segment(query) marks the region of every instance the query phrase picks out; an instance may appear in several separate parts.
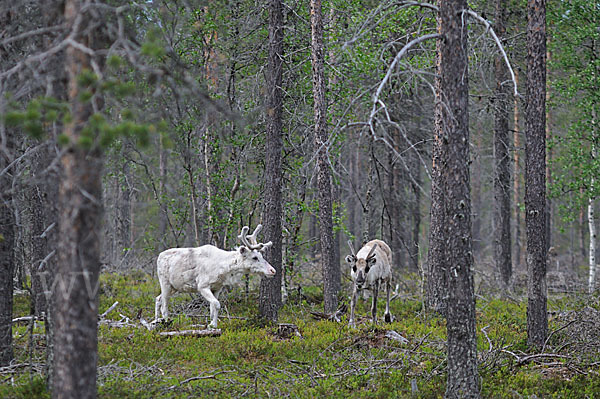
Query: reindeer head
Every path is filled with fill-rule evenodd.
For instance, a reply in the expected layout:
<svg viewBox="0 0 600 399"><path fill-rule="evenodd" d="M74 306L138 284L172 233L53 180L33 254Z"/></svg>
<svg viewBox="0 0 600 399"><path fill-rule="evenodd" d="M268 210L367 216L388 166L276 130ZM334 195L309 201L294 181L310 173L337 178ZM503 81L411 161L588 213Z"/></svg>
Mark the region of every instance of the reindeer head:
<svg viewBox="0 0 600 399"><path fill-rule="evenodd" d="M351 241L349 239L348 244L351 251L351 255L347 255L345 259L347 263L349 263L351 267L351 276L353 280L356 284L357 288L363 288L366 281L366 277L370 269L376 262L375 250L379 244L374 244L371 248L368 254L365 258L358 258L353 248Z"/></svg>
<svg viewBox="0 0 600 399"><path fill-rule="evenodd" d="M263 226L259 224L254 231L252 235L247 235L249 228L248 226L244 226L238 238L243 245L238 250L242 257L242 262L250 272L262 275L266 277L275 277L276 271L263 257L262 252L273 245L271 241L264 243L258 243L256 238Z"/></svg>

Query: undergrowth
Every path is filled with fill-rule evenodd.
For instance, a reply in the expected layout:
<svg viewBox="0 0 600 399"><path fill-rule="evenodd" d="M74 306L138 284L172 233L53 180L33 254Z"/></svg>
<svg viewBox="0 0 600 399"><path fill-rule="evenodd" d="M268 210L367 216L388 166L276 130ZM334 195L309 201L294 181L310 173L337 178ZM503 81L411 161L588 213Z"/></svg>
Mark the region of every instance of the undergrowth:
<svg viewBox="0 0 600 399"><path fill-rule="evenodd" d="M149 321L154 315L154 299L159 292L158 283L147 274L135 273L129 275L107 274L101 275L100 314L118 300L118 306L105 317L114 321L130 320L126 327L99 326L98 397L103 398L276 397L381 398L396 397L443 398L445 387L445 319L424 311L419 293L402 292L391 302L393 322L374 325L367 318L369 303L362 300L358 304L359 327L351 330L346 324L315 319L310 312L321 311L322 304L313 302L319 295L319 287L310 287L311 295L293 294L280 313L279 322L297 325L300 335L280 336L277 325L264 326L256 320L257 306L256 292L237 289L224 295L219 323L223 335L215 337L160 337L157 332L191 329L207 323L208 309L202 300L189 294L175 296L170 305L173 315L173 321L150 332L139 323L139 316ZM549 298L550 336L541 354L527 347L526 322L526 300L477 297L478 356L482 398L595 398L600 394L600 366L599 305L596 297L563 296ZM43 322L29 323L14 324L15 361L11 367L0 369L0 398L50 398L45 381L45 343ZM15 317L28 315L29 299L24 295L16 295L14 309ZM386 335L391 329L407 339L407 344ZM383 314L383 303L380 299L379 315Z"/></svg>

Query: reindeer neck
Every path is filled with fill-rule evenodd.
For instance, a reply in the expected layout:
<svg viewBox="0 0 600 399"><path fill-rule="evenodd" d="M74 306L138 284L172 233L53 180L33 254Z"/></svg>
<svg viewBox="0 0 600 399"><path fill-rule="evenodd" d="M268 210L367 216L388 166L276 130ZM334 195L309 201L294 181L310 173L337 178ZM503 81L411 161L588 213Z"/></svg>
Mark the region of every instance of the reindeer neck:
<svg viewBox="0 0 600 399"><path fill-rule="evenodd" d="M243 263L243 257L239 252L238 250L233 250L235 251L230 251L234 253L234 260L229 266L229 272L232 273L243 273L249 271L249 268L245 265Z"/></svg>

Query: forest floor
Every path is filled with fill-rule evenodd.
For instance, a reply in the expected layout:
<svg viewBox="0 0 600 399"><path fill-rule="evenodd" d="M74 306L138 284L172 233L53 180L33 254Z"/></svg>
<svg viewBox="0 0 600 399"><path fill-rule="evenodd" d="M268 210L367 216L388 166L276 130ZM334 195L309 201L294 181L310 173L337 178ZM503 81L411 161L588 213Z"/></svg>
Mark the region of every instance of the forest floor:
<svg viewBox="0 0 600 399"><path fill-rule="evenodd" d="M101 277L100 314L119 302L104 318L99 327L98 389L100 398L165 398L214 397L381 398L395 397L440 398L445 394L445 319L423 311L418 284L403 284L407 289L394 296L390 307L395 319L392 323L373 324L366 318L368 303L360 299L358 308L359 320L357 329L348 328L345 315L341 323L316 319L312 313L322 309L319 287L305 287L301 294L294 290L281 312L279 322L297 326L297 332L274 325L262 326L256 321L257 306L256 289L247 296L242 288L224 294L219 325L222 335L201 337L187 336L163 337L159 332L197 329L206 323L208 309L202 300L187 294L176 295L171 302L173 321L150 331L140 322L154 317L154 299L159 292L157 280L148 274L137 272L128 274L104 273ZM565 293L551 295L548 302L550 335L542 351L534 351L527 347L526 322L526 298L515 295L506 299L477 295L477 324L479 368L482 398L600 398L600 302L598 297ZM50 398L44 379L45 345L43 322L16 322L13 329L16 360L12 366L0 368L0 398ZM27 295L17 294L14 307L14 318L29 315L29 301ZM380 300L379 315L383 315L384 301Z"/></svg>

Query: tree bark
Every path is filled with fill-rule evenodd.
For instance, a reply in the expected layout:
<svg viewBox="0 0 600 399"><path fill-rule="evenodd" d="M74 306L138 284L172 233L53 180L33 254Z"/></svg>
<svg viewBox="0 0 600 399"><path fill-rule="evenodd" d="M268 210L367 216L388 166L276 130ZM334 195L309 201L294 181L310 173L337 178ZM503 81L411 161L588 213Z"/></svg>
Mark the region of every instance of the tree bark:
<svg viewBox="0 0 600 399"><path fill-rule="evenodd" d="M278 317L278 311L282 304L281 288L282 284L282 164L283 139L282 134L282 115L283 101L282 82L283 60L283 4L281 0L269 0L269 56L266 74L267 95L266 116L265 199L263 218L266 241L272 241L273 245L267 251L267 259L277 272L274 278L261 280L259 306L259 316L264 319L276 322Z"/></svg>
<svg viewBox="0 0 600 399"><path fill-rule="evenodd" d="M168 158L167 151L164 144L164 140L162 135L160 135L159 140L159 187L158 191L159 201L159 236L160 244L158 250L162 251L166 249L168 244L166 240L167 235L168 215L168 208L166 205L165 200L167 196L166 184L167 180L167 170Z"/></svg>
<svg viewBox="0 0 600 399"><path fill-rule="evenodd" d="M12 336L13 281L14 265L14 242L15 216L12 203L12 174L10 170L0 175L0 366L5 366L9 364L13 358ZM10 133L5 136L6 140L0 140L0 147L4 150L0 152L0 170L3 170L10 164L11 160L8 156L13 150L12 135L15 133Z"/></svg>
<svg viewBox="0 0 600 399"><path fill-rule="evenodd" d="M548 333L547 310L546 255L547 242L546 231L546 209L545 142L546 40L545 0L528 0L527 48L527 95L526 118L526 178L525 191L528 281L528 296L527 319L528 343L533 346L540 348L544 345Z"/></svg>
<svg viewBox="0 0 600 399"><path fill-rule="evenodd" d="M113 261L115 265L119 265L126 268L130 254L129 252L133 251L133 238L132 233L133 217L132 210L133 192L132 188L133 184L130 162L128 159L127 151L124 147L121 151L121 155L123 162L121 173L117 173L117 196L116 211L117 217L116 234L117 240L116 257ZM124 142L123 147L128 146Z"/></svg>
<svg viewBox="0 0 600 399"><path fill-rule="evenodd" d="M588 204L588 222L590 239L589 246L589 263L588 286L588 291L591 295L594 291L595 287L596 263L596 240L597 238L595 222L594 198L590 198ZM592 185L594 184L594 180L592 177Z"/></svg>
<svg viewBox="0 0 600 399"><path fill-rule="evenodd" d="M51 274L55 268L56 229L57 214L54 202L59 194L55 182L59 179L55 171L47 170L53 160L55 153L55 141L51 138L34 156L32 168L32 174L35 182L32 188L32 250L31 257L32 261L31 270L32 288L34 312L38 317L43 313L47 316L50 299L49 290L51 286Z"/></svg>
<svg viewBox="0 0 600 399"><path fill-rule="evenodd" d="M42 155L40 160L47 175L39 177L45 180L38 185L43 194L45 228L42 234L43 238L42 253L45 263L40 272L41 281L46 295L46 317L45 321L46 347L46 366L45 370L48 390L53 391L54 339L55 330L54 321L55 306L52 291L57 265L57 256L56 251L58 240L58 207L56 201L58 197L58 187L56 183L61 177L60 163L49 169L59 151L56 144L57 135L63 131L63 123L57 120L51 127L49 137L50 142L46 152ZM46 89L46 95L66 102L67 96L67 77L63 62L64 51L62 51L50 62L45 65L48 70ZM41 5L44 26L48 27L64 22L63 8L64 0L42 0ZM44 37L44 48L50 48L61 34L49 34Z"/></svg>
<svg viewBox="0 0 600 399"><path fill-rule="evenodd" d="M93 112L92 102L96 101L96 107L101 105L98 97L86 102L79 102L81 88L77 81L80 74L85 70L91 70L91 56L70 45L66 51L65 64L68 77L68 98L70 102L72 121L65 126L65 132L71 143L61 158L63 174L59 187L59 230L57 283L54 287L55 311L55 336L52 398L96 398L98 295L98 280L100 269L100 239L102 215L102 179L103 158L97 147L85 148L79 144L81 132ZM65 22L72 27L76 18L82 17L81 27L91 26L93 16L81 12L82 4L77 0L67 0L64 8ZM99 47L101 31L90 34L76 32L74 40L91 49ZM96 59L97 65L103 64L101 59Z"/></svg>
<svg viewBox="0 0 600 399"><path fill-rule="evenodd" d="M547 253L552 245L553 236L552 234L553 228L553 221L552 217L553 213L553 202L550 196L546 194L546 211L545 218L546 240L546 251ZM552 148L550 147L546 149L546 174L547 184L550 188L553 184L552 179L552 175L550 171L550 164L552 161ZM551 128L550 111L548 107L546 107L545 132L546 142L550 141L551 137ZM550 83L546 80L546 103L550 103ZM547 51L546 56L546 67L548 73L548 64L550 61L551 52Z"/></svg>
<svg viewBox="0 0 600 399"><path fill-rule="evenodd" d="M31 188L31 196L30 200L31 212L31 262L30 267L31 281L32 311L37 317L46 312L46 299L41 274L45 264L44 260L46 256L45 240L41 236L45 230L45 221L44 196L40 184L36 182ZM34 157L32 164L32 176L34 180L40 179L40 170L43 166L41 157Z"/></svg>
<svg viewBox="0 0 600 399"><path fill-rule="evenodd" d="M494 145L495 172L494 177L494 196L495 200L494 209L494 247L495 263L500 275L504 288L508 287L512 274L511 231L510 184L509 127L508 120L508 87L504 84L507 80L507 67L502 56L498 54L495 58L495 77L496 81L495 100ZM506 14L507 0L496 0L496 22L495 29L498 36L501 40L506 36Z"/></svg>
<svg viewBox="0 0 600 399"><path fill-rule="evenodd" d="M519 102L518 97L515 96L513 100L513 138L514 160L513 184L514 196L514 202L513 206L514 212L515 236L514 235L515 249L515 267L519 267L521 264L522 245L521 228L522 221L521 214L521 164L520 166L521 159L520 155L521 149L520 124ZM515 78L518 85L518 72L515 70Z"/></svg>
<svg viewBox="0 0 600 399"><path fill-rule="evenodd" d="M413 197L412 210L412 216L413 220L411 237L409 251L410 258L409 269L410 272L417 272L419 269L420 241L421 219L421 188L416 184L412 184ZM419 185L421 182L421 171L418 164L414 170L413 169L415 179Z"/></svg>
<svg viewBox="0 0 600 399"><path fill-rule="evenodd" d="M466 0L438 0L439 13L438 30L443 37L439 47L438 86L442 102L436 102L436 115L442 119L437 124L441 129L443 158L445 162L441 171L441 188L444 201L443 210L444 225L442 229L445 244L444 261L447 283L447 305L448 377L445 398L479 398L479 385L475 328L475 305L472 268L473 264L471 224L470 173L469 163L464 160L469 160L468 91L467 28L464 14L460 11L468 9Z"/></svg>
<svg viewBox="0 0 600 399"><path fill-rule="evenodd" d="M434 108L434 137L432 150L431 191L430 224L425 297L425 306L430 310L445 315L446 311L446 301L447 289L446 268L444 256L445 241L444 232L444 199L442 189L442 171L446 162L444 152L442 148L444 144L443 118L441 105L443 103L441 79L435 79L435 105L440 104ZM443 39L438 38L436 42L436 61L437 75L441 73L441 55ZM440 29L440 19L438 15L438 32Z"/></svg>
<svg viewBox="0 0 600 399"><path fill-rule="evenodd" d="M592 295L595 289L596 271L596 245L597 239L596 224L595 211L594 207L595 203L595 197L590 197L588 201L588 221L590 241L589 244L589 263L588 286L588 292ZM592 111L592 125L594 129L594 137L597 137L596 113L594 108ZM592 143L591 154L593 161L597 158L596 144ZM595 177L592 175L590 185L590 192L595 192Z"/></svg>
<svg viewBox="0 0 600 399"><path fill-rule="evenodd" d="M416 273L419 269L420 241L421 215L421 189L422 181L420 160L416 149L413 149L410 154L411 164L411 173L413 177L410 183L412 189L413 199L411 206L411 211L413 223L409 249L410 262L409 271ZM416 135L420 130L421 121L419 115L417 118Z"/></svg>
<svg viewBox="0 0 600 399"><path fill-rule="evenodd" d="M471 200L473 216L472 225L473 250L475 259L480 259L482 253L485 248L484 241L481 230L482 230L483 219L482 214L483 207L482 202L482 177L483 163L481 157L475 157L471 165L472 175L471 174L472 190ZM483 139L483 127L481 121L476 121L475 124L474 134L472 140L475 153L481 154L483 151L482 137Z"/></svg>
<svg viewBox="0 0 600 399"><path fill-rule="evenodd" d="M311 0L310 4L311 14L311 55L314 107L315 131L315 149L317 153L317 164L318 170L317 179L319 203L319 219L321 250L321 257L323 273L324 309L326 313L336 311L338 304L338 295L341 285L339 264L335 264L335 256L333 248L333 229L331 179L328 157L328 151L329 143L326 123L327 107L325 94L326 84L324 69L323 21L321 0Z"/></svg>

